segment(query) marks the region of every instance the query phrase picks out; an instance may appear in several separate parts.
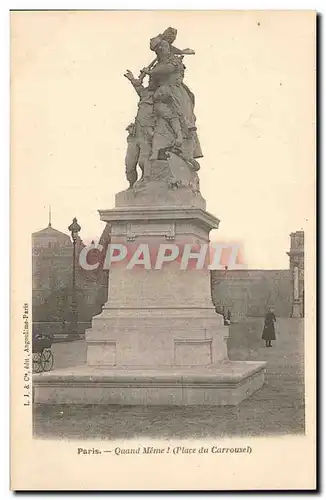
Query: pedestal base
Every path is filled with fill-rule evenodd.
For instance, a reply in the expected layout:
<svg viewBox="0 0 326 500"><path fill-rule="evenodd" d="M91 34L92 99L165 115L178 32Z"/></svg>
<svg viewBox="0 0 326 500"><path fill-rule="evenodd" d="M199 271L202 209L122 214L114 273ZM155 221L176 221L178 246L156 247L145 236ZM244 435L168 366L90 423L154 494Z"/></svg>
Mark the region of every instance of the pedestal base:
<svg viewBox="0 0 326 500"><path fill-rule="evenodd" d="M86 365L73 368L35 375L33 379L33 391L34 403L51 404L91 404L114 405L175 406L193 406L197 405L216 406L237 405L261 388L264 382L266 362L224 361L216 367L179 368L163 369L158 368L154 370L144 369L131 370L130 368L115 370L92 368Z"/></svg>
<svg viewBox="0 0 326 500"><path fill-rule="evenodd" d="M300 303L294 302L292 305L292 312L291 317L296 318L300 318L302 316L301 311L301 307Z"/></svg>

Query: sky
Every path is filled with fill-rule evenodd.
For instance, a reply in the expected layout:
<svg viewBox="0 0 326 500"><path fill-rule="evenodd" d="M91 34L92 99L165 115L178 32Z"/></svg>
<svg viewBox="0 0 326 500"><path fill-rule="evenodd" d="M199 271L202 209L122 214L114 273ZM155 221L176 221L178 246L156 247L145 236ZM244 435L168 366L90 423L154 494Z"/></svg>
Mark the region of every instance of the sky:
<svg viewBox="0 0 326 500"><path fill-rule="evenodd" d="M185 82L195 95L198 132L204 155L199 173L202 193L207 202L207 210L220 219L220 227L213 239L243 242L246 264L251 268L288 268L289 233L298 230L310 230L314 220L315 149L315 21L313 12L295 11L234 11L192 12L168 11L127 12L111 11L11 12L11 194L13 219L23 216L22 238L48 225L48 205L52 205L52 226L65 233L75 215L82 228L81 235L84 241L97 240L104 228L97 210L114 208L114 194L128 187L124 172L124 160L126 148L126 128L137 112L137 95L123 74L127 68L136 74L153 59L148 40L170 26L178 29L176 47L194 49L197 55L187 56Z"/></svg>

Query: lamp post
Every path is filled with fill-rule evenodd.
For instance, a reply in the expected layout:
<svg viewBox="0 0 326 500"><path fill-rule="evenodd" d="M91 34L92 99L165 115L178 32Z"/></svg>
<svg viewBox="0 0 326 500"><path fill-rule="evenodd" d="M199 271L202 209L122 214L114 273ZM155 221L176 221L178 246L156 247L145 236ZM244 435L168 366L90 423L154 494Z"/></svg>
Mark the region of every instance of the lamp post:
<svg viewBox="0 0 326 500"><path fill-rule="evenodd" d="M228 266L225 266L224 268L224 272L222 276L220 277L219 281L214 282L214 285L211 280L212 285L217 286L219 286L223 281L226 277L227 276ZM224 309L222 314L220 311L219 313L218 310L221 306L215 305L215 303L214 302L216 312L219 314L221 314L224 316ZM213 289L212 291L212 298L213 296ZM225 307L226 306L223 306L223 310Z"/></svg>
<svg viewBox="0 0 326 500"><path fill-rule="evenodd" d="M78 236L79 231L81 230L81 226L78 223L75 216L72 223L68 228L71 233L73 244L73 252L72 287L72 294L71 311L70 334L74 335L78 335L78 315L77 311L76 290L76 243Z"/></svg>

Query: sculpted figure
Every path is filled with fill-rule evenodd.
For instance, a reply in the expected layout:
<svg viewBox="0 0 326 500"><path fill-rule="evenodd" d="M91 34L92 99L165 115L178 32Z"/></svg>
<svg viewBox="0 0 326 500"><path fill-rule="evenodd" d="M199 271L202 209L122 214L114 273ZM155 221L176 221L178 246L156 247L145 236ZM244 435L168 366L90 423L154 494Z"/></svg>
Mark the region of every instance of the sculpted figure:
<svg viewBox="0 0 326 500"><path fill-rule="evenodd" d="M153 86L156 90L153 96L154 105L154 109L157 119L152 146L152 152L151 159L157 159L160 150L170 150L179 151L180 155L190 160L202 157L202 153L196 131L196 118L194 112L194 96L187 86L183 82L185 67L182 61L182 57L172 53L178 50L173 47L170 42L160 36L151 40L150 47L157 54L157 61L152 68L147 71L150 77Z"/></svg>
<svg viewBox="0 0 326 500"><path fill-rule="evenodd" d="M175 40L177 35L177 31L175 28L169 27L162 33L164 34L159 34L158 36L151 39L150 42L150 49L155 51L154 46L158 40L162 40L168 42L170 46L170 49L172 54L181 56L184 55L194 55L195 51L191 49L188 48L184 49L179 49L172 45L173 44Z"/></svg>
<svg viewBox="0 0 326 500"><path fill-rule="evenodd" d="M150 49L154 51L153 47L157 40L164 40L168 42L170 46L171 52L173 54L181 56L186 55L194 55L195 51L189 48L183 49L179 49L172 45L176 38L177 30L171 27L170 27L165 30L163 34L159 34L157 37L150 39ZM140 72L139 79L141 79L144 77L157 61L156 57L149 65Z"/></svg>
<svg viewBox="0 0 326 500"><path fill-rule="evenodd" d="M153 98L154 90L149 87L144 87L142 83L142 79L135 79L131 71L127 70L124 76L130 81L140 98L138 105L138 111L134 122L126 128L129 133L127 140L128 144L125 162L127 179L131 188L138 179L137 168L138 163L142 173L142 179L144 175L145 164L149 159L151 152L151 147L156 119L154 112Z"/></svg>
<svg viewBox="0 0 326 500"><path fill-rule="evenodd" d="M181 50L172 45L176 37L177 30L169 27L164 33L150 39L150 49L155 52L156 58L145 68L141 70L138 80L134 77L131 71L127 70L124 76L130 81L140 98L135 122L127 127L129 134L127 140L128 144L125 162L127 178L131 187L133 187L138 178L137 169L138 164L142 172L141 181L146 177L146 173L150 172L151 162L158 159L166 159L173 153L183 159L193 171L200 168L196 158L203 157L196 130L196 118L194 112L194 95L183 82L185 67L183 63L183 56L194 54L194 50L188 49ZM145 76L149 77L148 87L143 86Z"/></svg>

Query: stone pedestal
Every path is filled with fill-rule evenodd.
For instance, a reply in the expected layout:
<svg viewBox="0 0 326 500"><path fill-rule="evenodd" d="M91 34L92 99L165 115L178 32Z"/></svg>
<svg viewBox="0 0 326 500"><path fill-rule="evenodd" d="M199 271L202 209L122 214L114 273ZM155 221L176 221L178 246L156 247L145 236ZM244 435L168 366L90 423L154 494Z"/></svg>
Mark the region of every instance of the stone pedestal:
<svg viewBox="0 0 326 500"><path fill-rule="evenodd" d="M143 368L135 369L126 368L116 369L92 368L88 366L81 366L49 373L37 375L34 382L34 402L50 404L83 404L169 406L195 406L199 405L216 406L237 405L261 388L264 382L264 363L252 362L236 362L224 361L213 367L184 367L164 369L160 368L150 369Z"/></svg>
<svg viewBox="0 0 326 500"><path fill-rule="evenodd" d="M292 307L292 312L291 317L296 318L298 318L302 317L301 309L301 305L300 300L293 300Z"/></svg>
<svg viewBox="0 0 326 500"><path fill-rule="evenodd" d="M223 326L223 317L216 313L212 302L209 269L180 269L180 260L164 264L161 269L155 269L155 260L149 270L140 265L132 269L126 269L126 262L115 265L110 269L108 300L101 314L93 318L92 327L86 332L87 352L87 366L38 375L34 379L34 392L35 402L50 403L89 403L139 405L236 405L261 387L264 380L265 362L232 362L228 360L227 349L228 327ZM182 186L174 190L159 180L138 188L119 193L116 198L116 208L112 210L100 210L101 220L111 224L111 244L122 243L129 248L135 248L144 241L153 249L162 244L174 243L182 248L186 242L196 246L209 243L209 233L212 228L218 228L219 220L205 210L205 201L199 193Z"/></svg>

